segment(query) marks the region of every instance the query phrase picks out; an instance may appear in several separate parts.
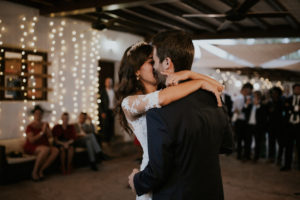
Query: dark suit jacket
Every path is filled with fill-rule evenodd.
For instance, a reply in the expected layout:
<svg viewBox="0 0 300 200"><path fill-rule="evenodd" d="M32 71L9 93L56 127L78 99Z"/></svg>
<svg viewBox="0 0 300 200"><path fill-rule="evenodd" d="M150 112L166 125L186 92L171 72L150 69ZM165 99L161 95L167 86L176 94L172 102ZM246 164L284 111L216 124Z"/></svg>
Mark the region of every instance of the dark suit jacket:
<svg viewBox="0 0 300 200"><path fill-rule="evenodd" d="M263 131L267 131L267 109L265 105L261 104L259 108L256 109L255 117L256 121L256 125L259 130ZM246 113L245 114L246 122L249 123L251 113L253 105L254 104L249 104L247 108L243 108L242 112Z"/></svg>
<svg viewBox="0 0 300 200"><path fill-rule="evenodd" d="M206 200L219 200L224 199L222 182L219 161L219 152L230 152L233 147L232 133L230 127L229 119L223 108L218 108L215 97L213 94L203 90L199 90L184 98L160 109L152 109L147 112L148 145L150 161L144 170L136 174L134 178L134 182L137 194L140 195L152 191L153 193L153 200L197 200L201 199Z"/></svg>
<svg viewBox="0 0 300 200"><path fill-rule="evenodd" d="M226 94L224 94L224 98L223 101L227 109L228 114L230 118L232 118L233 112L232 113L233 102L230 95Z"/></svg>
<svg viewBox="0 0 300 200"><path fill-rule="evenodd" d="M106 113L109 109L109 98L105 88L103 89L102 89L100 94L101 96L100 95L101 101L101 103L99 107L99 110L101 114L104 113Z"/></svg>
<svg viewBox="0 0 300 200"><path fill-rule="evenodd" d="M285 121L288 125L291 115L299 115L300 117L300 110L297 111L299 112L295 112L293 104L293 101L294 95L291 95L291 96L285 99L284 106L284 115ZM300 101L298 106L300 107Z"/></svg>

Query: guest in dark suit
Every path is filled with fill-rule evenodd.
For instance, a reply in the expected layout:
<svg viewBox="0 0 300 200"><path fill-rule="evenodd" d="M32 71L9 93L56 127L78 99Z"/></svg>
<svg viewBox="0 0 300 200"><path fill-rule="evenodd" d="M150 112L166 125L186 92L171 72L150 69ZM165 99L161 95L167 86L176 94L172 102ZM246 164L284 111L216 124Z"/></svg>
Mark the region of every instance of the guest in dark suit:
<svg viewBox="0 0 300 200"><path fill-rule="evenodd" d="M235 100L233 104L233 115L232 120L234 124L234 127L237 144L237 160L246 159L246 151L245 146L246 148L247 132L247 123L243 109L246 103L247 99L249 100L251 98L253 87L251 83L245 83L242 87L240 93L240 94Z"/></svg>
<svg viewBox="0 0 300 200"><path fill-rule="evenodd" d="M247 131L246 136L247 134L246 147L246 158L250 160L251 154L251 147L252 139L254 136L255 142L255 152L253 160L256 161L258 160L260 156L263 138L265 134L266 130L266 119L267 115L265 106L261 103L262 95L261 91L256 91L252 94L254 94L253 102L248 101L247 103L247 107L243 110L245 113L247 124L248 124Z"/></svg>
<svg viewBox="0 0 300 200"><path fill-rule="evenodd" d="M222 181L219 160L219 152L231 152L233 144L229 120L227 114L222 107L217 107L217 102L215 96L211 93L203 90L199 90L189 95L160 109L152 109L147 112L147 121L149 162L146 168L142 171L138 173L134 172L129 176L130 182L134 179L134 186L138 196L152 191L153 195L153 200L175 200L224 199ZM161 72L181 71L183 67L190 68L194 56L191 56L189 62L185 62L187 66L182 66L182 64L175 55L179 55L183 52L193 53L193 49L185 49L181 44L187 37L184 33L177 31L169 31L160 33L153 39L154 49L153 58L155 62L154 67L157 71L157 75Z"/></svg>
<svg viewBox="0 0 300 200"><path fill-rule="evenodd" d="M105 79L105 87L101 92L101 103L99 108L101 116L102 131L104 135L104 140L109 143L114 135L114 115L113 111L115 107L115 93L113 89L113 83L112 79L108 77L108 78Z"/></svg>
<svg viewBox="0 0 300 200"><path fill-rule="evenodd" d="M286 142L285 161L284 165L281 169L281 171L285 171L291 169L293 153L294 145L294 144L296 140L297 154L298 170L300 170L300 108L300 84L298 83L293 85L293 95L286 100L285 104L286 122L287 120Z"/></svg>
<svg viewBox="0 0 300 200"><path fill-rule="evenodd" d="M223 102L227 109L227 112L230 118L232 118L233 113L232 111L233 103L232 99L230 95L225 93L222 93L221 97L222 97Z"/></svg>
<svg viewBox="0 0 300 200"><path fill-rule="evenodd" d="M269 162L274 162L275 158L276 150L276 141L278 142L279 148L277 156L277 164L281 163L284 145L284 138L283 125L284 127L283 109L282 90L278 87L273 87L270 91L271 99L268 103L267 105L268 113L268 145L269 149L268 150L269 154L268 159L269 157Z"/></svg>

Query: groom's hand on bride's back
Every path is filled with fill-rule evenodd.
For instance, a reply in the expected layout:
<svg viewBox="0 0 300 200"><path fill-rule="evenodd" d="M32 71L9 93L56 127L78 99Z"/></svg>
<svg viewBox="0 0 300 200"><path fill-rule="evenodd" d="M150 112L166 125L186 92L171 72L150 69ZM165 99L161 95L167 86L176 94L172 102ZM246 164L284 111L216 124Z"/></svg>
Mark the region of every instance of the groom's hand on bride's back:
<svg viewBox="0 0 300 200"><path fill-rule="evenodd" d="M140 172L139 171L138 169L134 168L131 174L130 174L128 178L128 182L133 192L136 193L133 180L136 173Z"/></svg>

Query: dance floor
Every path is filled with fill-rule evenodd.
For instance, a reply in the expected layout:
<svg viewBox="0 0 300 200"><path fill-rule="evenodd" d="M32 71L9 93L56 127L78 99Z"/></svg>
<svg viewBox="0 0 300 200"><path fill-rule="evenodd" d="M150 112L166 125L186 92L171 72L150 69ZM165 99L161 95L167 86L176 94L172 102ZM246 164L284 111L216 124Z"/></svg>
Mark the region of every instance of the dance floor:
<svg viewBox="0 0 300 200"><path fill-rule="evenodd" d="M135 199L135 196L127 186L127 177L133 168L139 166L135 160L138 155L126 155L128 156L116 158L110 161L106 161L99 165L99 171L94 172L87 168L79 168L74 170L73 174L65 176L58 174L52 174L48 176L46 180L37 183L29 180L20 181L20 182L8 185L0 186L0 199L3 200L49 200L53 199L58 200L80 200L84 199L93 200L130 200ZM300 198L300 196L296 196L295 193L300 193L300 172L293 170L289 172L279 172L277 167L272 164L267 164L263 161L255 164L251 162L242 163L238 161L232 156L221 156L221 161L225 195L225 200L295 200Z"/></svg>

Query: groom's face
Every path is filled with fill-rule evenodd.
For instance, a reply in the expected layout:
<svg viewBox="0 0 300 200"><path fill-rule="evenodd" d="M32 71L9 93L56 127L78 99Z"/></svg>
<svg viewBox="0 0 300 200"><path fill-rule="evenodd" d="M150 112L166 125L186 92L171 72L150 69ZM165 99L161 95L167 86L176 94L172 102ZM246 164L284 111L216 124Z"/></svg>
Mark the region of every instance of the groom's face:
<svg viewBox="0 0 300 200"><path fill-rule="evenodd" d="M158 56L157 55L157 51L156 47L154 47L153 52L153 59L154 63L153 67L154 71L153 69L154 76L156 79L158 84L162 84L165 85L166 80L166 76L161 74L162 71L163 73L166 69L165 62L160 62L160 60Z"/></svg>

